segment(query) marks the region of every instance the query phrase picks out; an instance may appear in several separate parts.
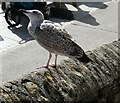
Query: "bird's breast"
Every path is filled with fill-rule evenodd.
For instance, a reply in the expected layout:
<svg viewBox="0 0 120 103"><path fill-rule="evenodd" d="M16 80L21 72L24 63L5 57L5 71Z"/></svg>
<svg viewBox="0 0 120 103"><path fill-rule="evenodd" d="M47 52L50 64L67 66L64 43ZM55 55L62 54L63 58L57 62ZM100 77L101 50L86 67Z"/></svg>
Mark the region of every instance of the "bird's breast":
<svg viewBox="0 0 120 103"><path fill-rule="evenodd" d="M66 55L68 51L69 52L74 51L74 47L72 45L72 41L68 40L70 39L65 39L61 36L57 35L59 34L55 35L54 32L52 33L46 30L42 30L38 27L37 27L34 34L35 39L36 39L39 44L50 52L57 54L64 55Z"/></svg>

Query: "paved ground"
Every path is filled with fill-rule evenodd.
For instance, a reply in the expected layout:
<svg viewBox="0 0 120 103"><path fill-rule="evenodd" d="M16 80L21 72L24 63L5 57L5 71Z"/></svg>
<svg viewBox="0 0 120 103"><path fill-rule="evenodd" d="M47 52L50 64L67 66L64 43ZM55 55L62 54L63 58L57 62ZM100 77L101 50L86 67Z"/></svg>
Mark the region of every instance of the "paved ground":
<svg viewBox="0 0 120 103"><path fill-rule="evenodd" d="M22 25L20 25L16 28L9 29L7 26L9 25L5 22L4 15L4 14L1 9L0 12L0 54L1 52L0 59L0 73L1 83L4 82L18 78L24 75L33 71L38 67L42 65L46 64L46 60L48 59L48 53L46 50L39 46L35 40L30 40L31 38L26 29L27 21L26 23L27 19L25 16L22 21ZM71 10L72 10L75 17L75 20L70 21L61 19L51 18L51 20L61 23L70 33L75 39L78 44L86 51L91 50L104 44L107 43L111 42L118 39L118 3L115 1L111 1L103 4L101 3L83 3L79 6L79 10L71 6L66 6ZM60 55L59 60L59 62L66 57L61 57ZM24 43L22 40L26 40L27 38L29 41Z"/></svg>

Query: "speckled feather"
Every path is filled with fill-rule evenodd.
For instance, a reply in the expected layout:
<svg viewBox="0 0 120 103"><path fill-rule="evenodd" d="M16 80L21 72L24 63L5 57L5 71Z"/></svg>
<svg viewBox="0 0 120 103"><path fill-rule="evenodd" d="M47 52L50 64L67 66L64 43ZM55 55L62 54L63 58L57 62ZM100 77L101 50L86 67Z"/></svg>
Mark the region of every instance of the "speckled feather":
<svg viewBox="0 0 120 103"><path fill-rule="evenodd" d="M81 47L75 43L75 42L68 32L58 23L54 23L54 22L48 20L44 20L44 15L38 10L22 10L22 11L30 20L30 21L28 25L28 32L37 40L39 44L50 52L49 58L46 66L47 68L49 65L49 64L51 57L51 53L55 53L56 54L55 63L55 67L57 64L57 55L64 55L74 59L77 59L82 62L89 63L87 62L91 61L89 57L86 56L88 55L86 55Z"/></svg>
<svg viewBox="0 0 120 103"><path fill-rule="evenodd" d="M60 55L64 55L70 57L80 57L78 58L82 57L84 51L74 42L72 37L69 34L60 24L56 23L46 20L44 20L42 24L41 22L40 26L37 26L35 30L35 33L34 33L37 38L36 39L41 46L42 46L50 52L53 53Z"/></svg>

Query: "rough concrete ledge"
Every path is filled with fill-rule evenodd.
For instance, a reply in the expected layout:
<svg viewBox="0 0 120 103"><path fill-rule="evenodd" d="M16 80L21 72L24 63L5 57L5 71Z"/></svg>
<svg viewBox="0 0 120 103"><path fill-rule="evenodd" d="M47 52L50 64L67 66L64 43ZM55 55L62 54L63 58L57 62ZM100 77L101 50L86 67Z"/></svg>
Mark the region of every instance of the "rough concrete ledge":
<svg viewBox="0 0 120 103"><path fill-rule="evenodd" d="M72 59L62 61L60 65L55 69L50 67L49 70L42 68L45 71L41 72L41 69L39 69L29 74L18 80L12 81L5 84L1 87L0 88L0 103L37 103L41 101L45 101L52 102L59 101L63 102L68 101L82 101L91 102L95 101L95 103L101 103L99 102L103 101L106 103L112 102L113 103L119 103L120 101L120 68L118 68L118 64L120 64L120 58L117 57L119 56L118 49L120 49L119 44L120 46L120 40L116 41L112 42L114 43L106 44L92 51L87 51L87 55L94 61L86 64L81 63L77 61L73 61Z"/></svg>

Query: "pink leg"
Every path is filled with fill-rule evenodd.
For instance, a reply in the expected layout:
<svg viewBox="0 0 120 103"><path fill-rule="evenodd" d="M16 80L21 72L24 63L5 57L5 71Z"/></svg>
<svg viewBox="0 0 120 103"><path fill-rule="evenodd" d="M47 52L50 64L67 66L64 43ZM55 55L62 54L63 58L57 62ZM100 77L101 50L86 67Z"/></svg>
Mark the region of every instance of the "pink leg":
<svg viewBox="0 0 120 103"><path fill-rule="evenodd" d="M49 58L46 66L39 67L42 68L48 68L48 66L55 67L57 66L57 56L59 55L55 54L55 64L53 65L49 65L52 55L53 54L49 53Z"/></svg>
<svg viewBox="0 0 120 103"><path fill-rule="evenodd" d="M53 54L49 53L49 57L46 67L48 67L51 59L52 55Z"/></svg>
<svg viewBox="0 0 120 103"><path fill-rule="evenodd" d="M57 65L57 56L59 55L55 54L55 68Z"/></svg>
<svg viewBox="0 0 120 103"><path fill-rule="evenodd" d="M41 68L48 68L52 55L49 51L49 58L46 65L44 66L39 67ZM39 69L39 68L38 67L38 69Z"/></svg>
<svg viewBox="0 0 120 103"><path fill-rule="evenodd" d="M55 67L57 66L57 54L55 54L55 63L51 65L48 66Z"/></svg>

